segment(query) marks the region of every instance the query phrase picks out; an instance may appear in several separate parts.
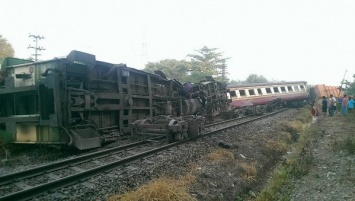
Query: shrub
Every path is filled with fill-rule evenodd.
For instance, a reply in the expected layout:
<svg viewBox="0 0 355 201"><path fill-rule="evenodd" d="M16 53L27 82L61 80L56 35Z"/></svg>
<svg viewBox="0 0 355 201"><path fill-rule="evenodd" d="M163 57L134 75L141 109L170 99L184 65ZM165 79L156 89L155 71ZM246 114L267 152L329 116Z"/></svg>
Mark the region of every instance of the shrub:
<svg viewBox="0 0 355 201"><path fill-rule="evenodd" d="M220 149L216 150L217 151L212 152L206 156L206 159L213 161L219 161L223 160L227 158L234 159L234 154L231 152L225 149Z"/></svg>
<svg viewBox="0 0 355 201"><path fill-rule="evenodd" d="M108 201L153 201L151 200L158 201L195 201L195 199L189 195L188 191L188 187L191 183L195 182L195 177L190 174L179 179L167 178L159 178L139 187L139 188L134 191L129 192L119 195L115 195L108 198Z"/></svg>
<svg viewBox="0 0 355 201"><path fill-rule="evenodd" d="M256 166L254 163L251 163L241 162L239 165L242 169L244 173L242 176L242 178L243 178L245 182L250 183L254 181L255 181L257 175L257 171Z"/></svg>

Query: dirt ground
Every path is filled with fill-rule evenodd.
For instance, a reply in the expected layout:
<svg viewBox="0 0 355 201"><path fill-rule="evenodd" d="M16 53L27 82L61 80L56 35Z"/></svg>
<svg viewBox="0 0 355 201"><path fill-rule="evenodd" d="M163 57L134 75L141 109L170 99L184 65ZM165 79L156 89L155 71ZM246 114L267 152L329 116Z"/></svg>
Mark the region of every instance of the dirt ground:
<svg viewBox="0 0 355 201"><path fill-rule="evenodd" d="M185 200L212 201L238 201L255 200L259 194L267 185L271 174L278 164L283 164L289 155L292 155L292 147L296 145L304 134L302 128L309 126L312 130L312 141L308 148L312 154L312 163L307 174L300 178L291 179L286 188L290 190L283 200L302 201L306 200L345 201L355 201L355 152L355 142L349 144L349 137L355 138L355 113L352 118L338 114L333 117L319 117L316 123L311 124L310 111L292 109L285 112L217 134L213 136L197 140L192 143L179 146L163 154L149 159L150 163L137 162L130 165L125 173L115 177L102 175L88 181L98 186L93 189L87 189L79 185L79 190L73 188L76 196L70 195L60 200L105 200L112 195L124 192L124 189L134 190L135 188L163 175L179 177L184 175L182 185L188 187L183 189L186 194L181 193L171 197L172 188L166 189L166 195L173 199L154 199L157 200L172 200L181 201ZM148 198L146 192L141 195L147 199L111 199L114 200L153 200ZM161 184L166 187L173 183L169 181ZM156 188L159 195L163 193L163 188ZM299 114L308 117L308 120L300 118ZM48 200L46 196L39 200ZM55 197L49 200L59 200ZM183 200L181 195L186 196ZM111 172L112 176L116 172Z"/></svg>
<svg viewBox="0 0 355 201"><path fill-rule="evenodd" d="M346 117L338 113L332 117L324 117L320 116L314 126L316 127L313 140L313 146L312 148L314 160L308 175L294 182L295 186L291 200L310 200L335 201L339 200L350 201L355 201L355 153L350 152L354 152L355 122L354 114L350 114ZM350 139L352 139L352 144L350 144Z"/></svg>
<svg viewBox="0 0 355 201"><path fill-rule="evenodd" d="M254 200L258 194L267 184L268 177L276 165L281 163L290 152L290 150L284 150L282 143L276 144L279 142L287 142L287 140L279 139L285 137L283 128L279 128L274 120L274 126L268 126L262 123L262 129L257 126L250 128L248 135L244 135L237 141L228 145L218 157L218 151L214 156L206 157L199 162L196 173L197 179L190 192L196 200L234 200L238 201L247 200ZM332 117L327 117L319 116L315 124L308 122L304 124L312 127L313 132L312 137L313 140L310 146L313 161L308 174L300 178L294 178L287 188L294 189L285 196L286 200L301 201L310 200L335 201L339 200L351 201L355 201L355 154L348 153L352 150L346 148L350 136L355 139L355 120L337 113ZM266 138L262 138L260 134L265 134ZM292 145L297 142L288 142ZM302 132L295 135L302 135Z"/></svg>
<svg viewBox="0 0 355 201"><path fill-rule="evenodd" d="M219 200L223 201L234 200L240 201L255 198L257 194L263 187L267 181L270 173L286 152L287 144L291 144L296 140L298 133L297 129L283 123L293 120L291 119L301 111L297 110L290 110L290 111L235 129L230 130L228 133L224 134L223 138L219 138L219 149L213 150L199 161L195 175L197 178L195 183L189 191L196 200ZM293 135L285 131L290 131Z"/></svg>

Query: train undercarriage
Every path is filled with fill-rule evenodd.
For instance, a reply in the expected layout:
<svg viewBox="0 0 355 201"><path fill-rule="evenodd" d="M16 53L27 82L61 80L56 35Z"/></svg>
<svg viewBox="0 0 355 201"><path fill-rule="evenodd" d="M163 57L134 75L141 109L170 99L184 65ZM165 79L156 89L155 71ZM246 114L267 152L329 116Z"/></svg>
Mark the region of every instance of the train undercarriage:
<svg viewBox="0 0 355 201"><path fill-rule="evenodd" d="M222 85L212 79L193 84L189 91L184 90L184 86L177 81L157 74L153 74L128 67L124 64L113 64L95 60L95 55L77 51L73 51L65 58L38 62L24 61L7 59L2 62L0 86L0 132L2 141L21 144L46 144L74 146L80 150L99 147L105 142L114 140L123 136L164 135L171 141L188 137L194 137L200 133L203 128L204 118L211 118L227 108L228 102L225 91Z"/></svg>

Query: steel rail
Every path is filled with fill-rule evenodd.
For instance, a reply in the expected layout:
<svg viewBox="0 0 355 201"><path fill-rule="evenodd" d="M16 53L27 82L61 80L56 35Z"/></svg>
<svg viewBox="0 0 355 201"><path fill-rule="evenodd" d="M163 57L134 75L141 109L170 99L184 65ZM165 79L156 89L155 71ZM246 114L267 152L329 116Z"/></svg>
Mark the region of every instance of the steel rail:
<svg viewBox="0 0 355 201"><path fill-rule="evenodd" d="M108 156L113 152L115 152L123 150L137 146L149 143L149 141L145 140L146 141L141 141L117 147L115 147L91 153L76 157L60 161L45 165L40 166L26 170L0 176L0 186L15 182L21 180L32 177L45 174L49 172L65 168L74 164L81 163L95 159L99 157L103 157ZM153 138L156 139L160 139L158 138Z"/></svg>
<svg viewBox="0 0 355 201"><path fill-rule="evenodd" d="M51 181L47 183L35 186L31 188L19 191L0 197L0 201L3 200L23 200L35 197L49 191L63 187L72 185L77 183L82 182L94 176L110 170L115 169L120 166L133 162L160 152L167 149L195 140L196 139L188 139L169 144L147 151L112 162L111 163L94 168L76 174L61 178L57 180ZM246 121L242 122L226 127L215 130L198 136L198 138L209 136L222 131L235 127L249 123L287 110L285 109L254 118Z"/></svg>
<svg viewBox="0 0 355 201"><path fill-rule="evenodd" d="M221 124L230 122L238 120L241 120L247 118L251 118L246 116L244 117L240 117L227 120L214 123L204 125L206 126L204 127L209 127Z"/></svg>

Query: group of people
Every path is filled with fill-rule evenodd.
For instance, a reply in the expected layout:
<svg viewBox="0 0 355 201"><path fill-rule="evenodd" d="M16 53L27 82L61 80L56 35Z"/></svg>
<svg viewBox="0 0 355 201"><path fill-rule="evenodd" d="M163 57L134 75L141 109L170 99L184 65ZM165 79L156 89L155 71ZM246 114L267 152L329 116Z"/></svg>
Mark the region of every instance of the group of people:
<svg viewBox="0 0 355 201"><path fill-rule="evenodd" d="M337 101L335 97L331 94L329 98L327 99L324 95L322 98L322 112L324 117L328 116L327 115L328 112L329 114L329 116L334 116L334 113L337 112L337 102L340 106L341 103L340 111L342 115L346 115L354 110L354 101L353 97L345 95ZM315 103L315 101L313 101L311 113L314 121L318 115L318 111L317 106Z"/></svg>
<svg viewBox="0 0 355 201"><path fill-rule="evenodd" d="M337 101L333 95L331 94L329 99L328 99L324 96L323 95L322 104L322 110L323 114L326 118L327 114L328 111L329 115L330 116L334 116L334 114L337 110L336 104L337 106ZM354 100L350 95L349 97L345 94L343 97L338 99L338 103L342 105L341 106L340 111L342 115L347 115L348 111L350 112L351 111L354 109Z"/></svg>

